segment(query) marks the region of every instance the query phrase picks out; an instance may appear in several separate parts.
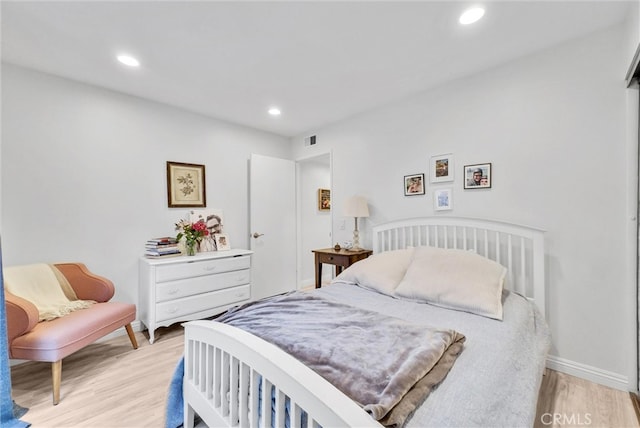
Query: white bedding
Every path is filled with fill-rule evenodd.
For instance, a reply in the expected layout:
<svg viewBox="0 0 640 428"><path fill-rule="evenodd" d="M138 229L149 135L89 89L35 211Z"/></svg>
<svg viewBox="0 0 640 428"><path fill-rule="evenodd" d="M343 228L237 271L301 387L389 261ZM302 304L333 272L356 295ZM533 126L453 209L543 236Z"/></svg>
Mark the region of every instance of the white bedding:
<svg viewBox="0 0 640 428"><path fill-rule="evenodd" d="M503 306L504 320L500 321L460 311L446 309L423 303L410 302L383 295L357 286L341 284L333 284L314 291L324 296L362 308L372 310L414 322L441 328L455 329L466 336L465 348L442 384L435 389L409 422L407 427L533 427L536 411L537 396L550 343L549 331L541 315L530 302L515 293L507 292L503 295Z"/></svg>

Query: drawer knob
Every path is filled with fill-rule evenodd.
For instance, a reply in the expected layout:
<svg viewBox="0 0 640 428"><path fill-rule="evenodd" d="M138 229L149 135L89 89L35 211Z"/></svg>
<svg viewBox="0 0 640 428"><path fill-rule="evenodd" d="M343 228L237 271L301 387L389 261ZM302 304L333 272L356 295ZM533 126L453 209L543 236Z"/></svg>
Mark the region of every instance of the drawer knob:
<svg viewBox="0 0 640 428"><path fill-rule="evenodd" d="M214 265L209 265L204 267L204 270L208 271L212 271L217 269L218 268Z"/></svg>
<svg viewBox="0 0 640 428"><path fill-rule="evenodd" d="M167 312L170 314L172 314L178 311L178 308L177 307L174 307L167 309Z"/></svg>
<svg viewBox="0 0 640 428"><path fill-rule="evenodd" d="M178 293L179 291L179 289L171 289L173 290L169 290L168 293L168 294L173 295Z"/></svg>

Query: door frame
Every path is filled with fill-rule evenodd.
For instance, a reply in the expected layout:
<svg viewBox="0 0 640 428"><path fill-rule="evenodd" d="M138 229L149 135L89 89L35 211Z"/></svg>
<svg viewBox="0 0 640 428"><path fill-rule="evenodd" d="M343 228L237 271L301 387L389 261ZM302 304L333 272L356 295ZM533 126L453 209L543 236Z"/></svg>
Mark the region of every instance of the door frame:
<svg viewBox="0 0 640 428"><path fill-rule="evenodd" d="M296 289L300 289L302 282L302 264L305 257L312 257L311 253L307 255L302 254L302 241L301 190L301 175L300 164L307 161L320 157L329 156L329 189L333 192L333 151L330 149L326 151L323 151L299 157L295 159L296 188L296 245L297 249L296 266ZM330 210L330 235L332 238L335 219L333 209Z"/></svg>

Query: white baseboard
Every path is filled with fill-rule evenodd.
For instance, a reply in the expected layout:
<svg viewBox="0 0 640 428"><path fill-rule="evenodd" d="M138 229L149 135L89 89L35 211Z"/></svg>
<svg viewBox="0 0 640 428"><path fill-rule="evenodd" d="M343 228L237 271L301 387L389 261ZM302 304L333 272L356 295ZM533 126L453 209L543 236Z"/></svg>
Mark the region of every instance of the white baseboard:
<svg viewBox="0 0 640 428"><path fill-rule="evenodd" d="M546 366L551 369L609 387L623 391L630 391L630 385L627 377L622 375L597 368L558 357L554 356L548 356Z"/></svg>
<svg viewBox="0 0 640 428"><path fill-rule="evenodd" d="M95 343L103 342L107 340L122 336L127 334L124 327L118 329L107 335L95 341ZM136 332L141 331L143 326L140 320L136 320L131 323L132 328ZM14 359L10 359L9 362L10 367L27 362L27 360Z"/></svg>

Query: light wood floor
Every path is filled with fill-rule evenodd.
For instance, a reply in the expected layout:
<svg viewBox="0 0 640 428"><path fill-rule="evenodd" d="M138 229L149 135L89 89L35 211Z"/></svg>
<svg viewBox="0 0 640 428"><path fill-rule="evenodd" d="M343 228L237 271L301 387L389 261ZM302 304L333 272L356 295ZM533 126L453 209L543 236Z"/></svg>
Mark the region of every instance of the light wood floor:
<svg viewBox="0 0 640 428"><path fill-rule="evenodd" d="M145 334L136 333L140 348L133 351L127 337L123 336L90 346L63 360L61 396L60 405L52 406L50 364L31 362L12 367L13 398L19 405L30 408L22 420L32 423L33 428L88 427L94 428L109 427L164 427L164 412L168 386L176 364L183 353L183 337L181 326L159 329L155 344L150 345ZM628 393L601 386L564 374L549 370L543 382L539 400L536 427L601 427L624 428L639 427L633 407Z"/></svg>

